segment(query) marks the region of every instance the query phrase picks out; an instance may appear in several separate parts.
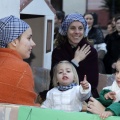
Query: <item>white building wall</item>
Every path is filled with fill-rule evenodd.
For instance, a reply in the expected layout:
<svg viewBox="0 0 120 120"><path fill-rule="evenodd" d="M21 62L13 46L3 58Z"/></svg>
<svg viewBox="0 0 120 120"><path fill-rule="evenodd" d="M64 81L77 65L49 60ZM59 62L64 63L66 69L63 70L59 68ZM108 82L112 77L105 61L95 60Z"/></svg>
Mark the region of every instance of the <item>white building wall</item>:
<svg viewBox="0 0 120 120"><path fill-rule="evenodd" d="M84 14L86 11L86 0L63 0L63 9L65 12L67 14L75 12L77 12L81 14Z"/></svg>
<svg viewBox="0 0 120 120"><path fill-rule="evenodd" d="M20 17L19 13L20 9L20 0L0 0L0 18L7 17L5 16L13 15L19 17Z"/></svg>
<svg viewBox="0 0 120 120"><path fill-rule="evenodd" d="M22 14L26 13L24 14L28 13L26 14L31 14L35 15L33 14L38 15L55 15L53 13L45 2L44 0L32 0L34 1L30 2L30 4L21 11Z"/></svg>

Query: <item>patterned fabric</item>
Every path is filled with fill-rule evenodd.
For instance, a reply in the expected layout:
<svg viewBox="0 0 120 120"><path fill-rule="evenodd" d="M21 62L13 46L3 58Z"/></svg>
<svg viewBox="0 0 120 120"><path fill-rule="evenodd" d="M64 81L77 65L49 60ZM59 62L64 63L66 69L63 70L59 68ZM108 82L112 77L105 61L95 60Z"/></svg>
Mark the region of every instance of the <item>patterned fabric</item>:
<svg viewBox="0 0 120 120"><path fill-rule="evenodd" d="M11 42L17 38L25 31L30 27L27 23L20 19L16 17L11 15L12 16L10 16L0 19L0 47L4 47L2 48L6 47L7 44Z"/></svg>
<svg viewBox="0 0 120 120"><path fill-rule="evenodd" d="M63 21L59 30L59 32L60 34L65 36L66 34L67 36L67 31L69 26L72 22L77 21L81 22L83 25L85 30L86 30L87 24L87 23L82 15L77 13L73 13L68 15L67 15Z"/></svg>
<svg viewBox="0 0 120 120"><path fill-rule="evenodd" d="M77 84L75 83L71 83L70 85L66 86L61 86L63 85L57 86L58 90L63 91L65 91L71 89L75 86L77 86Z"/></svg>

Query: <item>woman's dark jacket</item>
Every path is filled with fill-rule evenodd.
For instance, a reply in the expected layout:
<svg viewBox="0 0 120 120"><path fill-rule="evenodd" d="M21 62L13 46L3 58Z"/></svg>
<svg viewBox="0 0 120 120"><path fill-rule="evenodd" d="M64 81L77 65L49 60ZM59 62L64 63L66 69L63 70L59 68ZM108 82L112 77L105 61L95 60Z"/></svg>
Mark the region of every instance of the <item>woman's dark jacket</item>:
<svg viewBox="0 0 120 120"><path fill-rule="evenodd" d="M82 81L84 77L85 74L87 77L88 82L91 84L92 88L92 94L95 98L98 97L97 88L96 90L98 83L98 59L97 52L91 45L91 52L83 61L79 62L79 67L76 67L77 72L79 77L79 81ZM81 49L84 44L88 44L88 43L85 38L81 40L77 47L73 49L69 43L68 44L68 40L65 44L58 47L53 50L52 57L51 75L51 79L53 76L53 67L59 62L63 60L67 60L71 62L71 61L74 57L75 52L78 46L80 46ZM51 89L52 87L52 81L50 87Z"/></svg>

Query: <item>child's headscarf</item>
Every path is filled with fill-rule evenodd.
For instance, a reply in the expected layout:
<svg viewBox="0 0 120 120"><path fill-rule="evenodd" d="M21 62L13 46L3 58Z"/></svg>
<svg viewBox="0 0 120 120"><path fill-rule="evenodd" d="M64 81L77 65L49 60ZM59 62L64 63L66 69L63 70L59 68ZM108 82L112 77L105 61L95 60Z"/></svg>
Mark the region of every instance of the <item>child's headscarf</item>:
<svg viewBox="0 0 120 120"><path fill-rule="evenodd" d="M10 16L0 19L0 47L4 47L2 48L6 47L7 44L11 42L17 38L23 33L30 27L27 23L20 19L16 17L11 15L12 16Z"/></svg>
<svg viewBox="0 0 120 120"><path fill-rule="evenodd" d="M70 24L75 21L78 21L82 23L84 27L84 30L86 30L87 24L86 20L84 18L81 14L77 13L74 13L67 15L64 19L59 30L59 33L64 36L67 35L67 31Z"/></svg>

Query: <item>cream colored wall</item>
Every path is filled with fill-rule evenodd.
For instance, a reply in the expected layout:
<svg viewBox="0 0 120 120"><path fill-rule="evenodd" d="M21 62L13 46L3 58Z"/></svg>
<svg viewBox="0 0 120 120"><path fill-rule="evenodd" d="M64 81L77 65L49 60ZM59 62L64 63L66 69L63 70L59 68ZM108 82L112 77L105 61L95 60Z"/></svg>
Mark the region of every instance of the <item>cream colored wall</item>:
<svg viewBox="0 0 120 120"><path fill-rule="evenodd" d="M83 14L86 12L86 0L63 0L63 9L67 15L68 14L70 13L77 12Z"/></svg>
<svg viewBox="0 0 120 120"><path fill-rule="evenodd" d="M33 35L33 39L36 44L36 47L34 47L33 52L34 56L35 54L35 60L34 58L31 64L31 66L43 67L43 59L44 53L43 55L44 51L43 52L44 48L44 40L43 42L44 38L44 17L39 17L41 18L36 18L24 19L29 25L30 23L30 25L32 29Z"/></svg>
<svg viewBox="0 0 120 120"><path fill-rule="evenodd" d="M32 66L41 67L49 69L51 68L51 56L53 48L53 41L51 43L51 51L47 53L46 52L46 38L47 34L46 36L47 26L47 20L50 20L48 19L52 20L52 16L46 16L38 18L34 18L24 19L24 21L25 21L29 24L30 24L31 27L33 32L33 39L36 44L36 47L34 47L33 52L34 56L35 54L35 59L32 60L31 65ZM53 40L53 39L53 35L51 39ZM53 30L52 28L52 32L54 32ZM54 26L53 27L54 29Z"/></svg>

